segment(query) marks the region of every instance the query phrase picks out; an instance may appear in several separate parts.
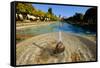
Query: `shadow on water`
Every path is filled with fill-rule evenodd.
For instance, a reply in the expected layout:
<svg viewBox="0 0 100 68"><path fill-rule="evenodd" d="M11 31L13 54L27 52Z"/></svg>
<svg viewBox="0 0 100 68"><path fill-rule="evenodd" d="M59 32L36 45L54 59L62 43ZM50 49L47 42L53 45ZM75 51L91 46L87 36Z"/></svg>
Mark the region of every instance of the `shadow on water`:
<svg viewBox="0 0 100 68"><path fill-rule="evenodd" d="M41 49L41 51L45 53L46 52L48 52L49 55L53 55L53 49L49 47L50 48L46 47L43 47L35 43L32 44Z"/></svg>
<svg viewBox="0 0 100 68"><path fill-rule="evenodd" d="M40 46L35 43L32 44L43 50L44 50L46 49Z"/></svg>

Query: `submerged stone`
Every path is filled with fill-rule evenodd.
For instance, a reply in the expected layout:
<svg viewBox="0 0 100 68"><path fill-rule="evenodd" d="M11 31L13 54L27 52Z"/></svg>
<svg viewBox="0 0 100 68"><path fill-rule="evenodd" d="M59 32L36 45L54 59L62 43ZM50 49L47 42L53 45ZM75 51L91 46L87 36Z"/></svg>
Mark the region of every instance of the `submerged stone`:
<svg viewBox="0 0 100 68"><path fill-rule="evenodd" d="M54 54L60 53L64 52L65 48L65 47L61 41L59 42L58 42L54 50Z"/></svg>

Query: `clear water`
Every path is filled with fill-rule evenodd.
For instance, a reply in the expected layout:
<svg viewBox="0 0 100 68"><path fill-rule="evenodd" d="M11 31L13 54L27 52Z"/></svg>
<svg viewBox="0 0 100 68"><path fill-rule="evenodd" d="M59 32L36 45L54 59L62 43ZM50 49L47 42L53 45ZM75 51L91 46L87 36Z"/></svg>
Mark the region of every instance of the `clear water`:
<svg viewBox="0 0 100 68"><path fill-rule="evenodd" d="M78 34L82 34L80 35L85 34L85 35L88 34L96 34L94 32L90 32L81 28L82 27L75 26L67 23L61 22L57 22L55 23L54 23L47 25L42 26L34 27L29 28L17 31L17 34L27 34L36 35L48 33L53 32L57 32L62 31L70 33Z"/></svg>

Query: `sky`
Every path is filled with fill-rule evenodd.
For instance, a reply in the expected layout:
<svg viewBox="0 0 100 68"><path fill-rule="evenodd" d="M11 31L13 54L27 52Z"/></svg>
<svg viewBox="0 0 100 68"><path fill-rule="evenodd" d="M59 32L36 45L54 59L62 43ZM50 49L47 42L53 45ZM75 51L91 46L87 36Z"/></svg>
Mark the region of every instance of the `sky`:
<svg viewBox="0 0 100 68"><path fill-rule="evenodd" d="M43 11L46 12L48 11L48 8L52 8L52 12L56 15L58 16L61 15L61 17L68 17L73 16L76 12L79 13L85 14L86 10L92 7L84 7L80 6L82 7L78 6L69 6L65 5L67 6L63 5L54 5L40 4L32 4L33 8L34 6L35 8Z"/></svg>

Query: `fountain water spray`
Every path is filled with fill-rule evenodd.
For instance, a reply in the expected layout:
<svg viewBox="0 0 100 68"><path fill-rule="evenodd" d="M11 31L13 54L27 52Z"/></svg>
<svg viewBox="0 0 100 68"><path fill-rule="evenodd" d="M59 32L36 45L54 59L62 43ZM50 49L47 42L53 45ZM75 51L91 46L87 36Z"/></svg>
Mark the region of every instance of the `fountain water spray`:
<svg viewBox="0 0 100 68"><path fill-rule="evenodd" d="M62 42L61 30L60 28L59 33L59 38L58 42ZM62 23L59 23L59 28L63 27L62 26Z"/></svg>
<svg viewBox="0 0 100 68"><path fill-rule="evenodd" d="M65 47L62 42L62 38L61 33L62 35L61 30L59 30L59 39L57 44L54 50L54 54L60 53L64 52L65 48ZM62 22L61 25L59 22L59 28L63 27L62 26Z"/></svg>
<svg viewBox="0 0 100 68"><path fill-rule="evenodd" d="M58 42L62 41L61 32L60 30L59 32L59 38Z"/></svg>

